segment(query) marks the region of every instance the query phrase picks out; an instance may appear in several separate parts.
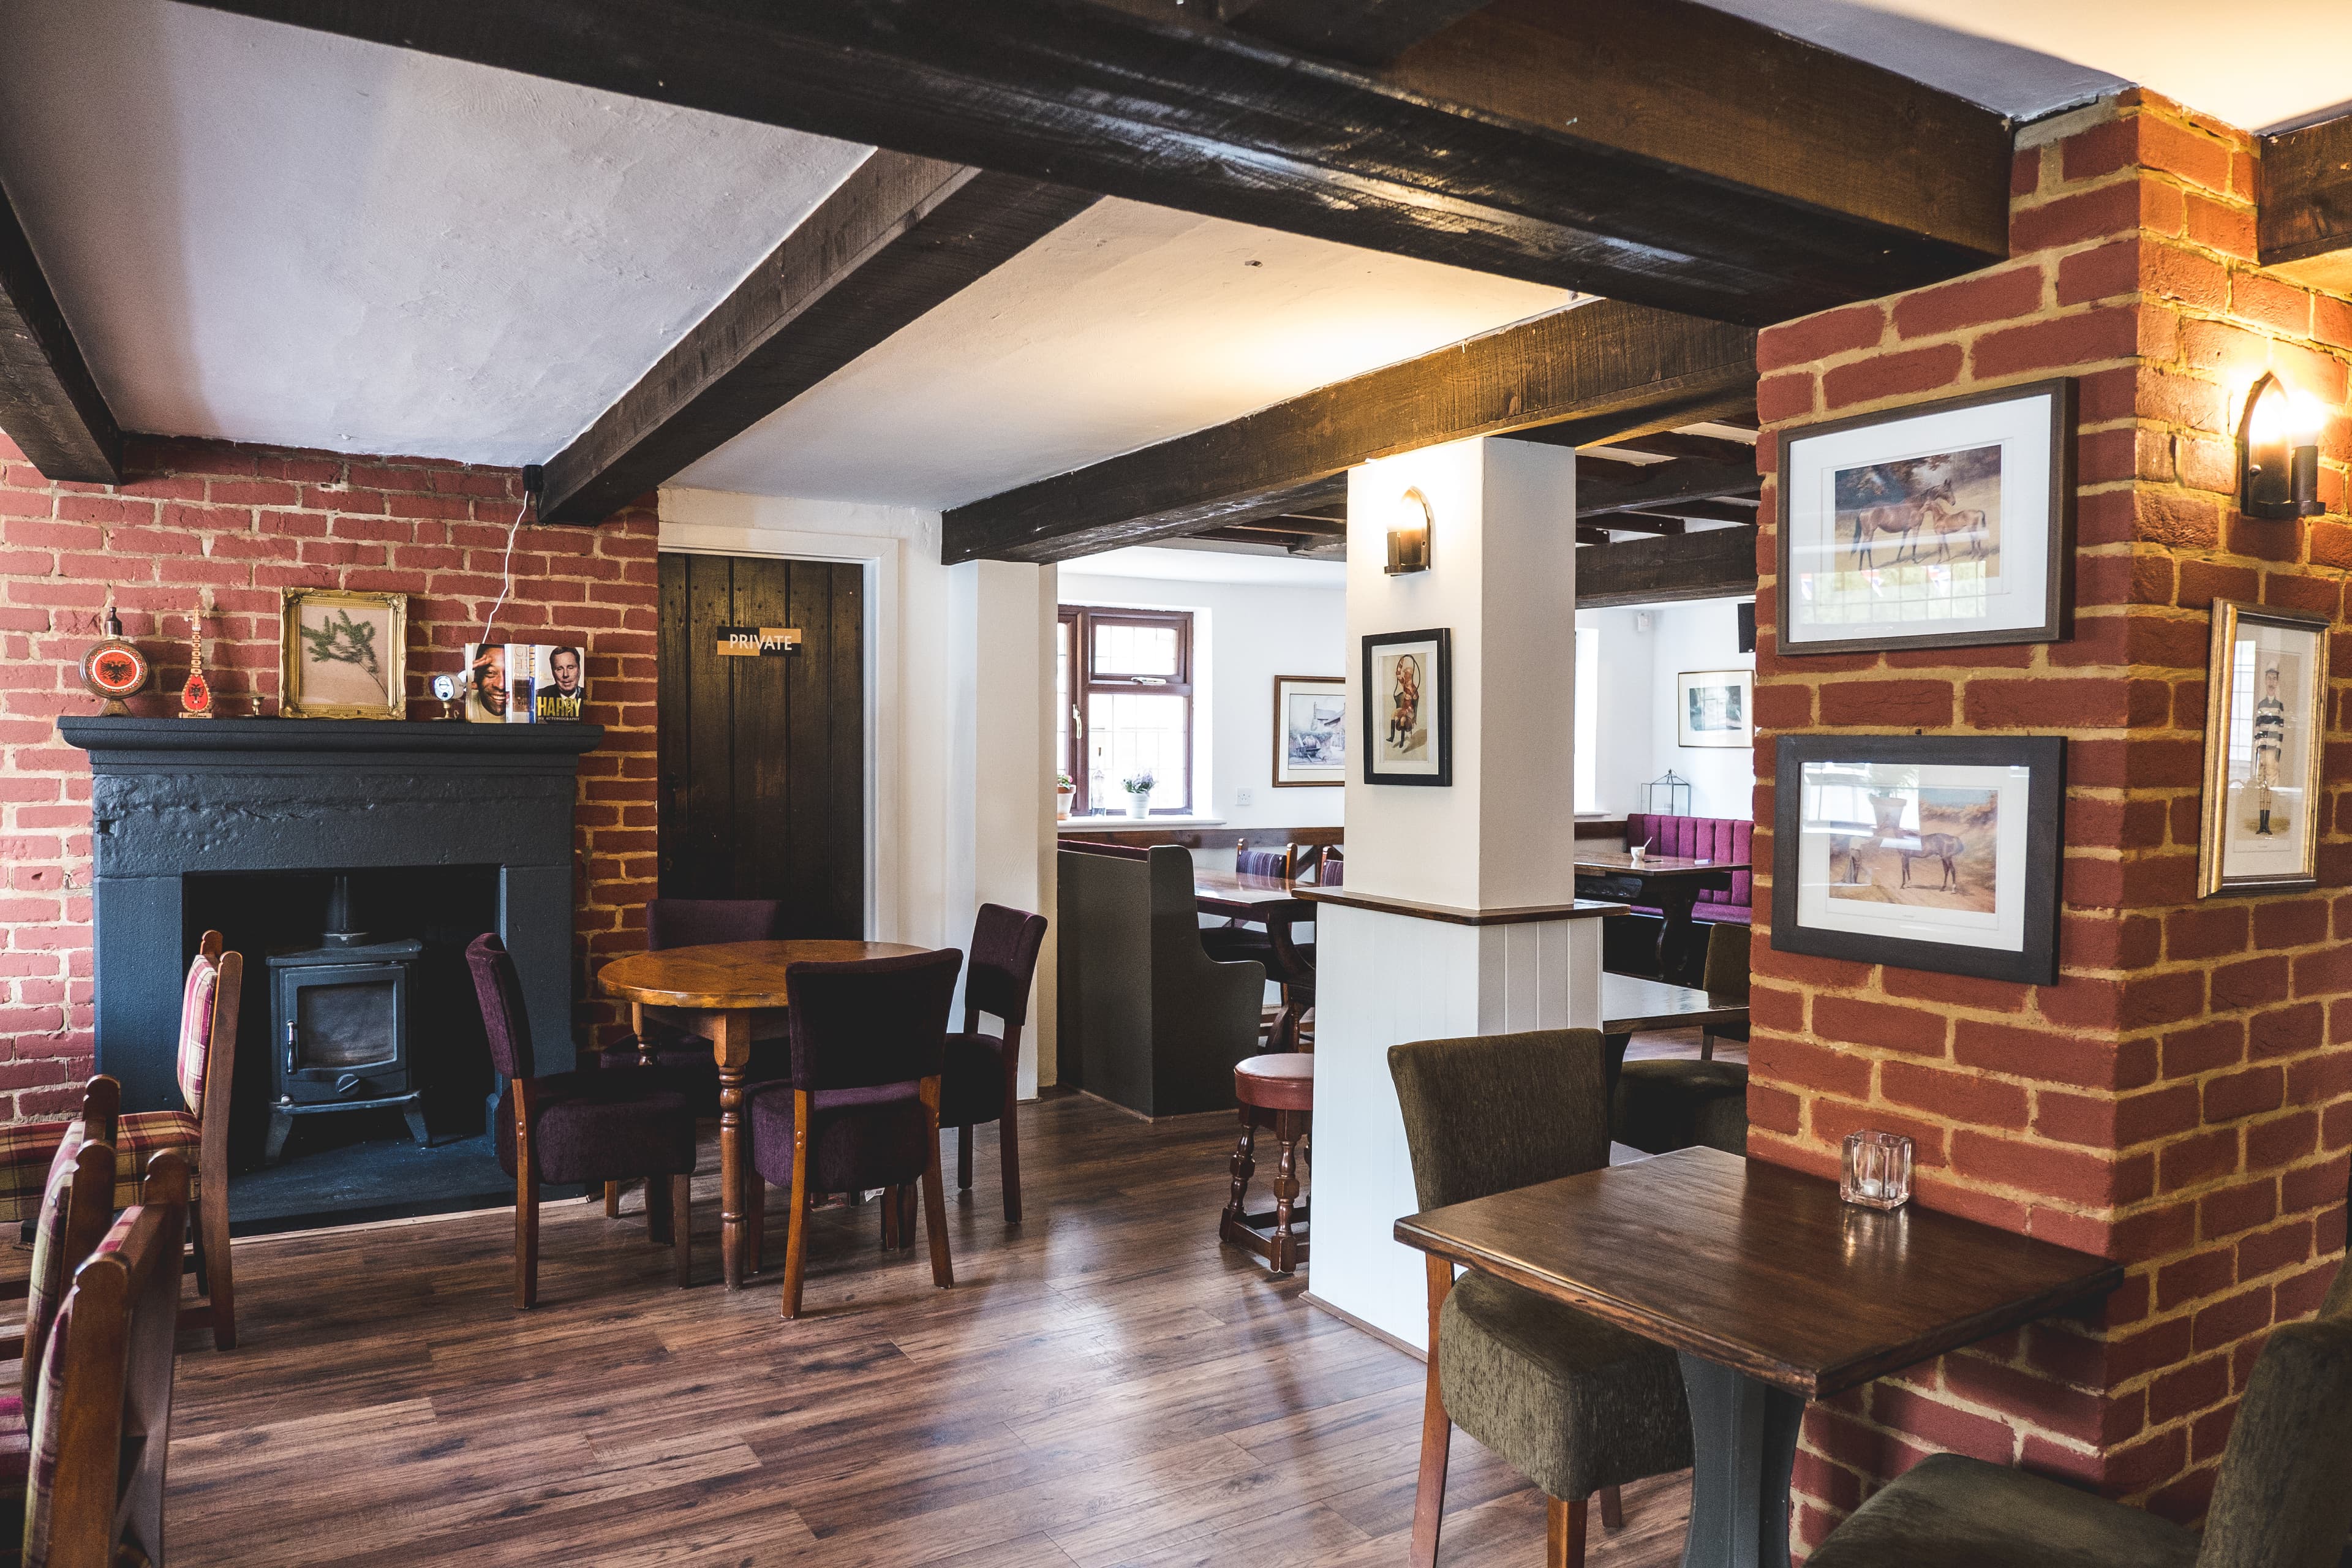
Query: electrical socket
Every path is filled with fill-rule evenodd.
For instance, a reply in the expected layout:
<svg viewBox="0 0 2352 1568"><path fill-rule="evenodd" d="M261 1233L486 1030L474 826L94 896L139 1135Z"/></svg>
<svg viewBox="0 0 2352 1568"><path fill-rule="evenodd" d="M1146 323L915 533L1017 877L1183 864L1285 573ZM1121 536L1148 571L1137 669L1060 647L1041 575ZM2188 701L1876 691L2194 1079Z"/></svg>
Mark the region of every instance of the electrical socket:
<svg viewBox="0 0 2352 1568"><path fill-rule="evenodd" d="M1234 799L1235 806L1240 807L1247 807L1253 805L1255 793L1253 789L1244 787L1236 789Z"/></svg>

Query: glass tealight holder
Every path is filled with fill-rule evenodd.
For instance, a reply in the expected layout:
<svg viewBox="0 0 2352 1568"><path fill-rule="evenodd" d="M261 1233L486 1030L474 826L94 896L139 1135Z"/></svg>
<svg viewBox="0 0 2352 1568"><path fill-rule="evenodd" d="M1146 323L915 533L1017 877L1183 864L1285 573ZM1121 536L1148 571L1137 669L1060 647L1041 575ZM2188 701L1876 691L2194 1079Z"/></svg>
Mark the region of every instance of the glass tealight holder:
<svg viewBox="0 0 2352 1568"><path fill-rule="evenodd" d="M1845 1203L1879 1210L1892 1210L1906 1205L1911 1196L1914 1142L1906 1135L1865 1130L1849 1134L1844 1141L1841 1196Z"/></svg>

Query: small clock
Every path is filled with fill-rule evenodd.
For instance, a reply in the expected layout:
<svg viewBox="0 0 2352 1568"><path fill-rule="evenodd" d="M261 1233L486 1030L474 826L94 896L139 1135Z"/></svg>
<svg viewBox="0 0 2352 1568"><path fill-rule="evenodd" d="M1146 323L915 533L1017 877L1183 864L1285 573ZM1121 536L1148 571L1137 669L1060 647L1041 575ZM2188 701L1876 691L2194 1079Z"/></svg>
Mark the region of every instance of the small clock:
<svg viewBox="0 0 2352 1568"><path fill-rule="evenodd" d="M145 689L152 673L148 659L136 645L123 637L119 616L110 608L106 621L107 637L89 648L81 663L81 678L86 689L104 700L101 715L125 716L130 711L122 700Z"/></svg>

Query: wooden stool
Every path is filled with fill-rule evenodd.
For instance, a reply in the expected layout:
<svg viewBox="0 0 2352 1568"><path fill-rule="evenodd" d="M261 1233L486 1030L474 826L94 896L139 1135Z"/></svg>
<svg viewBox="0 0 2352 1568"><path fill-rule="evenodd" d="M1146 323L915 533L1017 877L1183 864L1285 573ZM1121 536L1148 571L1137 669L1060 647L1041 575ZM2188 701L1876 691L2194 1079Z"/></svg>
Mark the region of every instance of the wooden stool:
<svg viewBox="0 0 2352 1568"><path fill-rule="evenodd" d="M1314 1057L1308 1053L1284 1052L1247 1058L1234 1069L1242 1127L1233 1159L1230 1195L1220 1222L1221 1239L1244 1247L1267 1260L1274 1275L1287 1276L1307 1258L1307 1205L1298 1204L1298 1148L1309 1130L1313 1100ZM1255 1167L1255 1135L1261 1126L1272 1128L1280 1151L1274 1184L1275 1207L1271 1214L1247 1215L1244 1202Z"/></svg>

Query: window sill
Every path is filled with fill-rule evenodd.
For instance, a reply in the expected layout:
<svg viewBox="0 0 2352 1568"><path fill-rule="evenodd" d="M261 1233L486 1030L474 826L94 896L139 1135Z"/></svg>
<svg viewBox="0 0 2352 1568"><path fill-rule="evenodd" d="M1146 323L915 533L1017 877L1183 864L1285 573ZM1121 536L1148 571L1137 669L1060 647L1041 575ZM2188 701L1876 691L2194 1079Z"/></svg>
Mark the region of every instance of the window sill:
<svg viewBox="0 0 2352 1568"><path fill-rule="evenodd" d="M1223 826L1226 819L1211 816L1155 815L1139 820L1119 813L1116 815L1069 818L1056 823L1056 833L1080 833L1124 830L1150 830Z"/></svg>

